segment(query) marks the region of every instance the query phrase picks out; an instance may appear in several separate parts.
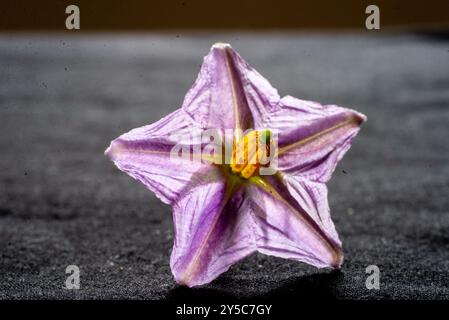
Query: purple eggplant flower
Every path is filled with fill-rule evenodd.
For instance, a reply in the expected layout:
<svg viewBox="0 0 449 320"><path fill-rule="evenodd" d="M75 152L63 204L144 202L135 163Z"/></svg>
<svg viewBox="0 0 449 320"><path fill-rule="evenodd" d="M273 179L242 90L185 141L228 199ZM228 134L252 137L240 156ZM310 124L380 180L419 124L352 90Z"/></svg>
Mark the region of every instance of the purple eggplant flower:
<svg viewBox="0 0 449 320"><path fill-rule="evenodd" d="M343 259L341 243L330 216L326 185L339 160L343 157L366 117L355 111L333 105L321 105L315 102L300 100L290 96L280 97L276 89L233 50L229 44L217 43L205 58L198 77L186 96L181 108L155 123L132 130L114 140L106 151L117 167L142 183L164 202L172 206L175 234L170 264L172 272L177 282L191 287L208 283L230 268L234 263L255 252L304 262L320 268L324 267L339 268ZM209 129L219 130L234 129L236 133L231 143L231 157L222 154L219 158L208 159L204 154L204 142L192 132L203 132ZM262 175L261 170L266 164L249 159L263 153L277 158L274 173ZM199 152L187 157L173 157L171 152L180 145ZM255 147L254 141L268 141L267 148ZM237 147L241 147L243 158L237 161ZM276 132L276 144L270 145ZM238 129L244 130L244 135L237 133Z"/></svg>

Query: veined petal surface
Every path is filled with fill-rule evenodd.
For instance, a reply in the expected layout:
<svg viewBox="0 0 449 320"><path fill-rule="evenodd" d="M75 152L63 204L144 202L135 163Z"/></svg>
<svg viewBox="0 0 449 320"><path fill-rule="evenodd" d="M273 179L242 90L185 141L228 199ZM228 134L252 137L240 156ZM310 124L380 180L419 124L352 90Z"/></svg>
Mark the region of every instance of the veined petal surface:
<svg viewBox="0 0 449 320"><path fill-rule="evenodd" d="M175 229L175 241L170 263L172 271L177 282L189 286L194 286L208 283L227 270L233 264L256 250L252 229L252 222L251 217L245 209L245 190L229 181L212 177L201 176L202 183L195 183L195 187L173 204L173 213Z"/></svg>
<svg viewBox="0 0 449 320"><path fill-rule="evenodd" d="M210 52L204 59L200 72L193 86L187 94L183 103L183 109L205 128L228 129L257 129L264 126L263 121L267 114L275 107L279 100L279 96L276 89L264 78L248 64L240 56L230 45L219 43L212 47Z"/></svg>
<svg viewBox="0 0 449 320"><path fill-rule="evenodd" d="M278 110L270 114L267 127L278 131L278 169L283 172L294 176L296 175L309 180L321 182L328 182L337 164L350 147L352 140L358 133L361 125L367 118L363 115L353 110L331 105L324 105L314 102L301 100L288 96L281 99Z"/></svg>
<svg viewBox="0 0 449 320"><path fill-rule="evenodd" d="M299 195L290 193L278 178L263 178L263 185L259 183L248 187L248 192L251 203L251 211L256 222L256 235L258 251L265 254L301 261L319 267L328 267L339 268L342 262L342 254L341 243L336 233L332 222L321 223L316 221L314 216L320 214L316 211L322 210L311 203L306 204L310 199L303 201L294 199Z"/></svg>
<svg viewBox="0 0 449 320"><path fill-rule="evenodd" d="M113 141L105 152L114 162L117 167L132 177L140 181L165 203L170 204L186 191L185 186L188 185L194 175L203 173L208 170L216 170L210 164L201 162L200 159L188 159L180 157L172 158L170 152L174 146L183 142L179 137L185 137L186 146L190 149L190 143L201 143L191 133L197 124L182 110L178 110L153 124L134 129L122 135Z"/></svg>

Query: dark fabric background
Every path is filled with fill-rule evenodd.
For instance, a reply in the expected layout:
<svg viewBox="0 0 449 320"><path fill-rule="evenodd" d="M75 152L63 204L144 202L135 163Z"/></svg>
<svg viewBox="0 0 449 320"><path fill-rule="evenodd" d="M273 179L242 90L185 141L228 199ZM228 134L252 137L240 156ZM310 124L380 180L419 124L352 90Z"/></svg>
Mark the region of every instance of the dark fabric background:
<svg viewBox="0 0 449 320"><path fill-rule="evenodd" d="M449 43L446 36L410 34L365 34L203 34L97 35L68 37L64 35L1 35L0 41L0 298L101 298L184 299L188 297L326 297L363 299L418 298L449 298L449 211ZM355 108L369 116L352 148L337 169L329 185L329 195L332 215L344 245L345 261L340 272L315 269L304 264L260 255L252 255L204 288L190 290L176 285L169 270L172 235L171 211L140 184L117 170L103 154L110 141L125 131L157 120L180 106L184 95L195 79L203 57L216 41L228 41L283 94ZM81 290L64 290L66 265L77 264L81 270ZM381 289L372 291L365 289L365 268L373 263L381 269Z"/></svg>

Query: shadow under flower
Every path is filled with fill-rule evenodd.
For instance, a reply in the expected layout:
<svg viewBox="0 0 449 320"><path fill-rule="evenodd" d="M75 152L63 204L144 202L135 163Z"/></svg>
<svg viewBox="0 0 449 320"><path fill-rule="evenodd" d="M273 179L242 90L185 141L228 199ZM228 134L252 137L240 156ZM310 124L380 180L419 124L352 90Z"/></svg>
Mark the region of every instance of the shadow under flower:
<svg viewBox="0 0 449 320"><path fill-rule="evenodd" d="M345 275L339 270L335 270L330 272L313 274L299 277L285 281L277 287L262 293L259 286L255 286L253 280L245 281L241 280L235 283L240 288L245 288L251 292L249 295L232 292L226 284L229 279L222 277L213 282L220 287L222 284L224 288L190 288L183 286L178 286L170 291L168 298L169 301L198 303L208 302L212 303L217 302L229 302L246 300L289 301L300 299L305 300L318 299L338 299L338 286L342 281Z"/></svg>

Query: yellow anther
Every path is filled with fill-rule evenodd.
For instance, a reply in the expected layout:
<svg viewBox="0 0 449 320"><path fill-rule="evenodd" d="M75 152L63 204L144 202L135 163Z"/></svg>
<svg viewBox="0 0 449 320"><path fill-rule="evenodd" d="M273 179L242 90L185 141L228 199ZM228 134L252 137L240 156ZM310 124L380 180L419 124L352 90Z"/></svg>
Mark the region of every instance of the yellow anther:
<svg viewBox="0 0 449 320"><path fill-rule="evenodd" d="M252 131L245 135L240 141L234 142L231 166L232 171L246 179L258 174L260 165L259 161L260 157L266 156L269 151L269 143L270 135L268 130L261 134L259 131Z"/></svg>
<svg viewBox="0 0 449 320"><path fill-rule="evenodd" d="M254 165L248 164L241 172L241 176L245 178L246 179L250 178L258 169L258 165Z"/></svg>

